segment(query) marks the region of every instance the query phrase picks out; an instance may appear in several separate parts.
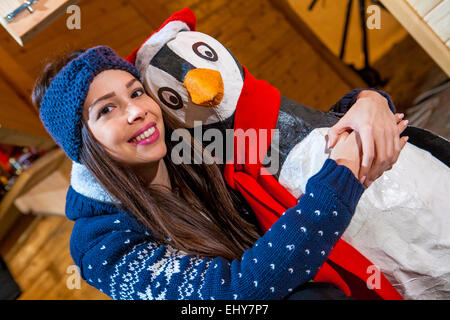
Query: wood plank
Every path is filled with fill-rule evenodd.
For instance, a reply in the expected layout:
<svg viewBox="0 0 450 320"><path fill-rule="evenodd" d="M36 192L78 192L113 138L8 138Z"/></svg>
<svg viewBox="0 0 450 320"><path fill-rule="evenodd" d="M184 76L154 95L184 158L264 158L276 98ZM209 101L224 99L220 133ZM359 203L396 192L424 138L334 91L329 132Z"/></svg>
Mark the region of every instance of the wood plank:
<svg viewBox="0 0 450 320"><path fill-rule="evenodd" d="M21 216L21 212L20 211L16 206L13 205L9 207L8 214L3 216L0 220L0 240L2 240L9 231L10 229L20 217Z"/></svg>
<svg viewBox="0 0 450 320"><path fill-rule="evenodd" d="M395 46L393 49L374 65L374 68L379 71L381 76L385 79L389 79L389 82L382 89L390 94L393 100L398 112L404 112L413 105L415 99L419 94L429 90L443 83L448 77L421 46L409 35L405 39Z"/></svg>
<svg viewBox="0 0 450 320"><path fill-rule="evenodd" d="M33 288L33 286L37 281L42 273L49 267L54 267L54 261L60 253L68 252L69 248L69 242L70 238L68 238L72 229L72 225L64 222L68 222L62 218L56 217L51 217L51 219L58 219L59 221L58 227L47 233L46 241L42 244L37 252L33 255L24 269L17 276L15 272L13 275L21 287Z"/></svg>
<svg viewBox="0 0 450 320"><path fill-rule="evenodd" d="M33 258L47 242L54 240L49 238L49 235L55 230L59 228L65 222L62 218L48 217L40 217L37 221L39 225L35 225L26 239L20 245L20 249L16 249L15 252L8 253L5 257L5 259L11 271L15 278L19 279L23 273L31 263Z"/></svg>
<svg viewBox="0 0 450 320"><path fill-rule="evenodd" d="M291 23L293 27L304 39L304 40L314 48L316 53L333 69L335 73L339 75L345 83L349 84L352 88L361 87L366 87L365 83L357 74L344 64L315 36L311 30L299 17L292 8L290 4L287 0L275 1L277 0L271 0L271 3L279 10L283 13L285 18Z"/></svg>
<svg viewBox="0 0 450 320"><path fill-rule="evenodd" d="M415 11L422 17L423 17L427 14L440 3L444 1L442 0L406 0ZM402 1L404 0L399 0Z"/></svg>
<svg viewBox="0 0 450 320"><path fill-rule="evenodd" d="M49 136L39 119L36 113L27 105L10 85L0 76L0 126L8 129L15 130L45 138L49 137Z"/></svg>
<svg viewBox="0 0 450 320"><path fill-rule="evenodd" d="M424 21L428 23L428 24L441 39L445 43L450 37L450 0L444 0L439 5L434 8L424 17Z"/></svg>
<svg viewBox="0 0 450 320"><path fill-rule="evenodd" d="M19 298L20 300L37 299L63 299L67 300L76 299L111 299L82 280L81 281L81 289L73 290L69 290L66 286L66 282L68 275L66 272L68 266L74 264L69 251L69 241L73 222L63 218L53 217L36 217L31 226L30 223L22 236L16 236L17 240L13 248L10 248L8 252L3 254L10 270L22 289L23 295ZM29 275L28 279L23 274Z"/></svg>
<svg viewBox="0 0 450 320"><path fill-rule="evenodd" d="M171 13L165 6L163 1L157 0L148 1L136 0L129 0L129 2L135 10L137 14L141 16L142 20L146 22L149 27L147 30L150 36L151 31L155 30L168 18ZM141 34L143 30L142 29Z"/></svg>
<svg viewBox="0 0 450 320"><path fill-rule="evenodd" d="M0 21L3 26L20 45L22 46L34 37L41 31L48 26L64 13L66 9L69 5L75 4L80 0L48 0L44 2L39 1L32 5L34 11L31 15L26 9L20 13L8 24L4 19L0 19Z"/></svg>
<svg viewBox="0 0 450 320"><path fill-rule="evenodd" d="M399 21L409 32L414 38L445 72L450 76L450 52L443 42L441 40L412 8L404 1L400 1L380 0L383 4Z"/></svg>
<svg viewBox="0 0 450 320"><path fill-rule="evenodd" d="M18 64L14 58L2 47L0 45L0 60L3 63L0 63L0 76L3 76L3 79L8 83L10 87L13 87L18 95L27 105L29 107L37 114L37 109L34 108L31 103L31 95L34 84L34 81L30 75L24 70L23 66ZM14 84L22 84L19 86Z"/></svg>
<svg viewBox="0 0 450 320"><path fill-rule="evenodd" d="M42 137L34 134L2 127L0 122L0 143L21 146L28 146L33 147L44 150L48 150L56 146L55 142L49 137Z"/></svg>
<svg viewBox="0 0 450 320"><path fill-rule="evenodd" d="M342 40L348 4L348 0L318 1L313 10L309 10L312 0L283 0L288 2L291 8L312 31L335 56L339 57L341 53ZM372 65L381 57L406 36L407 32L389 12L382 10L380 6L375 6L379 9L380 29L370 29L366 28L367 34L367 43L369 50L369 63ZM346 48L343 60L347 65L354 65L358 70L364 67L364 58L362 44L362 33L359 6L359 1L353 1L348 27L348 31L346 41ZM377 4L372 1L366 1L366 6ZM374 12L367 12L365 17L373 16Z"/></svg>
<svg viewBox="0 0 450 320"><path fill-rule="evenodd" d="M9 261L9 257L12 257L20 248L20 247L29 236L31 233L34 227L38 222L39 218L33 215L20 215L16 222L10 227L8 232L5 236L0 242L0 255Z"/></svg>

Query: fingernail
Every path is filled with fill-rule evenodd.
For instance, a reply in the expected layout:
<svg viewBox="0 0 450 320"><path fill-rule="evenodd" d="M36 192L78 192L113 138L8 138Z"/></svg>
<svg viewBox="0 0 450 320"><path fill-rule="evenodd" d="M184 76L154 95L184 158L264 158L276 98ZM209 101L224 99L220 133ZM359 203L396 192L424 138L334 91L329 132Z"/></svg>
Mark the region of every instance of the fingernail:
<svg viewBox="0 0 450 320"><path fill-rule="evenodd" d="M404 126L407 126L409 124L409 120L405 120L404 122Z"/></svg>
<svg viewBox="0 0 450 320"><path fill-rule="evenodd" d="M362 185L365 181L366 179L366 176L363 176L361 179L361 183Z"/></svg>
<svg viewBox="0 0 450 320"><path fill-rule="evenodd" d="M403 119L405 115L402 113L399 115L400 119Z"/></svg>
<svg viewBox="0 0 450 320"><path fill-rule="evenodd" d="M406 137L406 141L410 140L409 139L409 137Z"/></svg>

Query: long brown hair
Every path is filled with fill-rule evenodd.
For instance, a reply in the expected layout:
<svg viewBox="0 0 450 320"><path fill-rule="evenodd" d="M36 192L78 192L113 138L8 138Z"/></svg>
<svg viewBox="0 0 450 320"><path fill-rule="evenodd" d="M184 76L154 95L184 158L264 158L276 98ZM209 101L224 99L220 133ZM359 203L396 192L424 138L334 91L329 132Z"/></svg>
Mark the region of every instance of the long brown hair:
<svg viewBox="0 0 450 320"><path fill-rule="evenodd" d="M116 205L119 209L131 212L146 228L150 230L156 241L163 243L170 241L171 245L190 254L205 256L221 256L230 260L240 258L245 250L251 247L260 236L255 225L244 219L238 211L243 207L249 208L242 197L227 186L222 175L222 167L214 162L213 164L194 164L194 153L205 154L202 145L191 136L190 143L192 164L176 164L170 159L171 151L176 144L170 138L174 129L183 128L183 124L163 111L167 154L162 160L167 166L172 186L179 191L179 194L172 192L166 187L153 184L149 186L126 165L119 163L108 154L100 142L96 140L83 120L82 129L82 149L80 155L80 161L111 196L119 201ZM36 81L32 95L33 104L39 109L43 97L52 79L65 65L85 51L81 49L54 59L45 66L41 75Z"/></svg>

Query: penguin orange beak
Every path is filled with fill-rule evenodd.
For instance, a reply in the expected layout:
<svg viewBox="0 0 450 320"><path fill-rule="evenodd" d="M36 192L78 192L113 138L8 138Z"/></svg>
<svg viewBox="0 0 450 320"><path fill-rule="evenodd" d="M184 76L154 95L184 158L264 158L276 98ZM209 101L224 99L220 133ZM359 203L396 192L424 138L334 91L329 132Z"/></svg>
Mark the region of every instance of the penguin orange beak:
<svg viewBox="0 0 450 320"><path fill-rule="evenodd" d="M207 107L216 107L222 101L224 94L224 87L222 78L220 72L210 69L195 68L189 71L185 76L183 84L189 94L191 100L194 104Z"/></svg>

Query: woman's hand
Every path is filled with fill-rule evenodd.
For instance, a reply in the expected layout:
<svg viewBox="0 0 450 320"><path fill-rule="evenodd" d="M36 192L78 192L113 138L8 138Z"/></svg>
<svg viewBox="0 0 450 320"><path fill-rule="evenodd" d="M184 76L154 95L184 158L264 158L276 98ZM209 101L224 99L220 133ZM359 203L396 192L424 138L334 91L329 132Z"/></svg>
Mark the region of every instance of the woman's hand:
<svg viewBox="0 0 450 320"><path fill-rule="evenodd" d="M361 163L361 154L362 156L361 147L361 142L357 135L353 130L352 134L346 131L341 133L335 146L332 150L330 154L330 159L335 160L338 165L343 165L350 169L357 179L360 171Z"/></svg>
<svg viewBox="0 0 450 320"><path fill-rule="evenodd" d="M398 158L400 152L406 143L407 137L400 138L400 134L406 129L408 121L402 121L404 115L398 114L393 114L389 107L387 99L378 93L370 90L365 90L360 93L356 102L351 108L339 121L336 125L329 129L329 148L333 148L338 140L339 136L346 131L353 130L358 133L362 151L362 163L357 177L367 188L375 180L382 175L384 171L390 170Z"/></svg>

